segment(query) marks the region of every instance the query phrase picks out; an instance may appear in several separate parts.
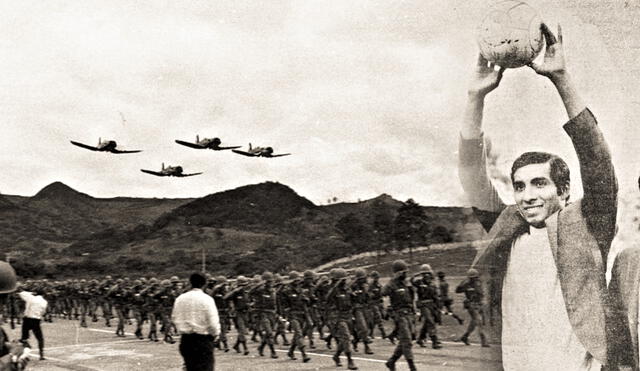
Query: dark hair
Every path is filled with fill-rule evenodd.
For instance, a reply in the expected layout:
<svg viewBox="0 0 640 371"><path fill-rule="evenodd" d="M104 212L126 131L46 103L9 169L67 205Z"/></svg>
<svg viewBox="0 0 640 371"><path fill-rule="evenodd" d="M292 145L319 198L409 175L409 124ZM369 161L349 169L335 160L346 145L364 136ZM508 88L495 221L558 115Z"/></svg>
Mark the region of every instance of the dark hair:
<svg viewBox="0 0 640 371"><path fill-rule="evenodd" d="M540 164L549 163L550 167L550 177L556 186L558 195L561 195L564 191L568 191L570 186L570 171L568 166L565 161L558 156L553 154L542 152L525 152L514 161L511 171L511 181L514 182L514 175L517 170L525 166L532 164Z"/></svg>
<svg viewBox="0 0 640 371"><path fill-rule="evenodd" d="M190 283L193 288L202 288L206 283L206 277L202 274L198 272L191 274L190 278L189 279Z"/></svg>

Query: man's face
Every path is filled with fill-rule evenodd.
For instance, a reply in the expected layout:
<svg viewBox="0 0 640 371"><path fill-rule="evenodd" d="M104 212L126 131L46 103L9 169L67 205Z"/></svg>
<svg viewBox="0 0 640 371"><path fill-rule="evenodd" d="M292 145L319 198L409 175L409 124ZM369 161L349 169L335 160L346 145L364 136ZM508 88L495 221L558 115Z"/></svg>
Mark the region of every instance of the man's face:
<svg viewBox="0 0 640 371"><path fill-rule="evenodd" d="M545 222L548 217L565 206L569 194L567 189L558 196L557 187L551 179L550 174L550 164L548 163L526 165L518 169L514 174L513 186L514 190L514 196L519 212L528 223L533 226L539 228L545 226Z"/></svg>

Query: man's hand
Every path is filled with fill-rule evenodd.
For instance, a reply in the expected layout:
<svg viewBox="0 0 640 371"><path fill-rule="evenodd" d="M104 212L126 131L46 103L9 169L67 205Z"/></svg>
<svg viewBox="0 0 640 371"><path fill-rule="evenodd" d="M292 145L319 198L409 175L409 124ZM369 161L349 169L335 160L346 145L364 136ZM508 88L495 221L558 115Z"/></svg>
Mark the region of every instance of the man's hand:
<svg viewBox="0 0 640 371"><path fill-rule="evenodd" d="M546 42L546 47L543 62L541 63L532 63L529 65L536 73L547 77L553 81L556 81L565 74L566 68L563 45L563 39L561 26L558 24L558 34L557 38L547 26L543 23L541 26L541 30Z"/></svg>
<svg viewBox="0 0 640 371"><path fill-rule="evenodd" d="M476 67L473 75L471 81L468 91L470 95L474 95L482 98L492 91L497 88L502 78L505 68L500 66L498 70L495 69L496 65L492 62L489 62L479 53Z"/></svg>

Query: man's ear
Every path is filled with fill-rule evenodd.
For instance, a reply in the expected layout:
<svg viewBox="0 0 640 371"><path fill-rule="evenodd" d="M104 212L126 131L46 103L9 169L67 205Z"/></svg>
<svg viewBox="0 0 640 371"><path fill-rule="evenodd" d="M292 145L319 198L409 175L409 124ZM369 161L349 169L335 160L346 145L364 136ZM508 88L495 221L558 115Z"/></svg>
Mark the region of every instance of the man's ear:
<svg viewBox="0 0 640 371"><path fill-rule="evenodd" d="M566 205L569 201L570 197L570 186L568 183L564 188L563 186L562 194L561 192L560 197L565 203Z"/></svg>

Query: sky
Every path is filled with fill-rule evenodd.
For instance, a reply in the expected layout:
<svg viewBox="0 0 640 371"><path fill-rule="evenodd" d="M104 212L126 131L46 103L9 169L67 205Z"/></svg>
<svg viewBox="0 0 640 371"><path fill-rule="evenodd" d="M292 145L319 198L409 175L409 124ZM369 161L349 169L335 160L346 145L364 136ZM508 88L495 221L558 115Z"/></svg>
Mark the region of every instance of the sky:
<svg viewBox="0 0 640 371"><path fill-rule="evenodd" d="M0 2L0 115L0 193L30 196L56 180L95 197L197 197L262 181L279 181L319 205L334 197L344 201L364 200L385 193L403 201L411 197L422 204L441 206L467 204L457 177L457 142L468 82L477 56L476 29L491 2L478 0L336 1L294 0L248 1L51 1ZM640 137L633 119L640 117L635 80L625 48L640 48L640 35L624 32L623 25L637 19L638 1L566 1L529 1L549 25L562 24L568 65L581 93L598 118L613 153L620 183L628 192L637 188L638 166L634 145ZM506 70L501 86L486 99L484 130L496 149L496 173L506 172L516 155L527 150L545 150L559 154L576 170L577 161L562 125L568 118L550 82L526 68ZM190 149L176 144L175 139L194 140L196 136L221 138L223 145L271 145L277 153L293 153L289 156L273 159L243 157L232 153ZM124 155L91 152L71 145L70 140L96 145L98 138L116 140L121 149L142 149L143 153ZM205 172L191 178L161 178L141 173L140 169L159 169L162 163L183 166L185 172ZM595 17L607 11L619 13L616 24ZM572 183L572 198L581 193L577 176ZM509 199L509 187L501 187L504 195Z"/></svg>

